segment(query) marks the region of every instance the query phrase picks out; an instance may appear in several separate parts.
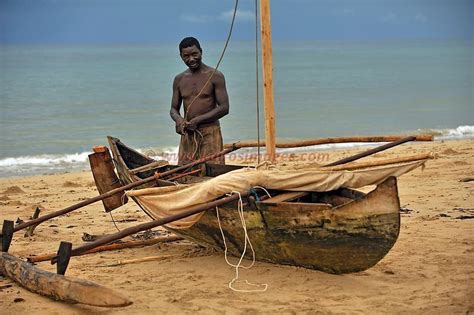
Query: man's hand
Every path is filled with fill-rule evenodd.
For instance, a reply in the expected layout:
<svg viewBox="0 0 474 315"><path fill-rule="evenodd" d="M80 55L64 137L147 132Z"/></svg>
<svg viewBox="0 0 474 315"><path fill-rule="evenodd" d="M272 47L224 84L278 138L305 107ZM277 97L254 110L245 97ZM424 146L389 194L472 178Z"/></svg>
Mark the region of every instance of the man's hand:
<svg viewBox="0 0 474 315"><path fill-rule="evenodd" d="M176 121L175 130L177 134L183 135L186 126L186 122L182 119Z"/></svg>
<svg viewBox="0 0 474 315"><path fill-rule="evenodd" d="M198 117L196 117L192 119L188 122L185 122L185 129L192 131L195 131L197 129L199 122Z"/></svg>

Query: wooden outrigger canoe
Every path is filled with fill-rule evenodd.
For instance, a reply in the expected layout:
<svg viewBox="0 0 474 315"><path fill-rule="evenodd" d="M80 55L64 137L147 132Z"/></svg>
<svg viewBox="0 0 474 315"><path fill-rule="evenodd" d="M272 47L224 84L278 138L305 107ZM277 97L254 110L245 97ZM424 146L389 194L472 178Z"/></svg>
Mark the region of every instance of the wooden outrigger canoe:
<svg viewBox="0 0 474 315"><path fill-rule="evenodd" d="M399 202L396 177L390 177L368 194L345 188L322 193L312 192L269 191L272 197L264 200L264 194L260 195L261 201L251 198L244 201L244 211L248 234L253 246L257 260L280 264L298 266L336 274L350 273L365 270L373 266L387 254L398 238L400 226ZM158 168L162 172L174 167L161 165L141 173L132 170L147 165L160 165L153 160L125 145L117 138L109 137L108 139L119 178L124 185L152 175ZM224 245L216 217L216 209L209 209L198 222L188 229L168 229L194 242L223 251ZM243 230L236 211L237 203L232 203L218 208L222 227L227 240L228 251L238 257L244 249L244 237ZM205 163L205 177L212 177L243 167L231 165L220 165ZM159 181L158 185L174 185L170 182Z"/></svg>

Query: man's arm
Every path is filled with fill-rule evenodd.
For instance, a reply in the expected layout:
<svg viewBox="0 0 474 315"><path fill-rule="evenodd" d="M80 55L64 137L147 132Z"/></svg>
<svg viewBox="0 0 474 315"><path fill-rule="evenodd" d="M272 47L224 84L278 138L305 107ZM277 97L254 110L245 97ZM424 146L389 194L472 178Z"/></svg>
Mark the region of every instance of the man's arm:
<svg viewBox="0 0 474 315"><path fill-rule="evenodd" d="M226 88L225 79L224 75L220 71L216 71L213 82L214 86L214 90L216 101L218 106L212 110L204 114L198 116L192 119L189 123L191 127L190 129L200 124L212 122L217 120L221 118L229 113L229 100Z"/></svg>
<svg viewBox="0 0 474 315"><path fill-rule="evenodd" d="M178 134L183 134L184 124L184 119L180 114L180 110L182 102L182 98L179 90L178 85L180 79L179 76L176 76L173 83L173 89L171 105L170 114L171 118L176 122L175 129Z"/></svg>

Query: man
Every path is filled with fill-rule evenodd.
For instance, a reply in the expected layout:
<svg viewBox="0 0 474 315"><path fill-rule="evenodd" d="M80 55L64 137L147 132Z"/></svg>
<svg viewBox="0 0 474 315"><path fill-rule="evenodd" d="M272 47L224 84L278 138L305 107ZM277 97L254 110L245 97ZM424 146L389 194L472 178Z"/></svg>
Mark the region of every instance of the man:
<svg viewBox="0 0 474 315"><path fill-rule="evenodd" d="M202 63L202 50L198 40L192 37L185 37L179 45L180 57L189 69L177 75L174 79L170 115L176 124L175 128L177 133L181 135L178 157L178 164L182 165L213 154L222 151L223 144L219 121L220 118L228 114L229 110L229 104L224 75L220 72ZM225 160L223 156L212 161L223 165ZM179 114L182 102L184 106L184 118Z"/></svg>

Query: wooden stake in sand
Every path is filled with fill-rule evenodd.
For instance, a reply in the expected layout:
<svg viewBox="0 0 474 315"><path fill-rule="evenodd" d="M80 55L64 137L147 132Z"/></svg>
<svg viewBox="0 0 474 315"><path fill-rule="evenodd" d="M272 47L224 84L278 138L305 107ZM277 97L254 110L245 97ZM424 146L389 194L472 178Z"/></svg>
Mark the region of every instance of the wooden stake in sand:
<svg viewBox="0 0 474 315"><path fill-rule="evenodd" d="M33 236L34 230L37 227L38 223L37 225L33 225L29 227L25 233L24 237L28 237ZM38 218L41 211L42 210L38 207L36 207L35 211L31 219L36 219Z"/></svg>

